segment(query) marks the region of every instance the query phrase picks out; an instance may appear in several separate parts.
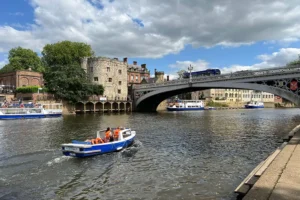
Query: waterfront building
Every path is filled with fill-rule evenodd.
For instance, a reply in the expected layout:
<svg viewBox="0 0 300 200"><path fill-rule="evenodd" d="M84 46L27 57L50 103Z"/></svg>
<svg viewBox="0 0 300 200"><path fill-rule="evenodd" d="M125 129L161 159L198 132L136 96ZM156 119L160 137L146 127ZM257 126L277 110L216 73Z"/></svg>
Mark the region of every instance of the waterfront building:
<svg viewBox="0 0 300 200"><path fill-rule="evenodd" d="M137 84L141 84L143 80L144 81L148 81L150 77L150 71L147 69L146 64L142 64L141 66L137 65L137 61L133 61L133 64L128 64L127 67L127 71L128 79L127 77L128 82L128 86ZM127 58L124 58L124 62L128 63L127 62Z"/></svg>
<svg viewBox="0 0 300 200"><path fill-rule="evenodd" d="M25 86L42 86L44 85L43 74L39 72L30 71L32 70L30 69L28 70L20 70L12 72L2 73L0 73L0 85L6 86L11 88L12 89Z"/></svg>
<svg viewBox="0 0 300 200"><path fill-rule="evenodd" d="M95 84L99 84L103 85L104 89L104 94L102 94L108 98L106 99L121 100L127 100L128 93L127 66L127 59L120 61L116 58L110 59L112 58L98 57L87 57L82 59L81 66L86 72L88 78L91 82Z"/></svg>
<svg viewBox="0 0 300 200"><path fill-rule="evenodd" d="M243 104L250 101L258 101L274 103L275 102L279 102L278 97L276 97L276 100L274 95L270 93L259 91L250 90L232 89L209 89L207 90L199 91L197 95L196 93L194 96L195 100L198 96L198 99L204 98L208 101L211 100L224 103L231 104Z"/></svg>

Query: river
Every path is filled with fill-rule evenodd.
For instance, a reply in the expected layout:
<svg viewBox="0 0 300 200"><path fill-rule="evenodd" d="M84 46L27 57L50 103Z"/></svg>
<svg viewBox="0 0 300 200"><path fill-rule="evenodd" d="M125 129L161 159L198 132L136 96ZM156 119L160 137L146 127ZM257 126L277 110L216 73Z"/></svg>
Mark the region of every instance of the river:
<svg viewBox="0 0 300 200"><path fill-rule="evenodd" d="M39 199L170 199L210 199L222 200L237 199L233 191L252 169L279 146L283 136L300 123L299 109L262 109L260 110L224 110L185 112L134 113L130 114L92 114L60 117L62 118L0 121L0 199L20 199L24 200ZM96 136L96 130L119 126L132 127L137 133L134 145L122 151L83 159L62 156L60 149L60 144L69 142L73 139L83 140L91 136Z"/></svg>

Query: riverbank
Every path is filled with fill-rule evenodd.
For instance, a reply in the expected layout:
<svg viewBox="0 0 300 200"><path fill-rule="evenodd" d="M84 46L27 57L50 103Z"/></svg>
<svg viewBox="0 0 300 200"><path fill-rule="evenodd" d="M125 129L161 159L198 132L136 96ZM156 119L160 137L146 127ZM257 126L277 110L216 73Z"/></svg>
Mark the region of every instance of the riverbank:
<svg viewBox="0 0 300 200"><path fill-rule="evenodd" d="M284 143L277 149L264 161L260 163L236 189L235 192L243 196L242 200L282 200L286 199L290 200L299 199L300 193L300 175L299 171L300 165L300 125L298 125L284 137Z"/></svg>

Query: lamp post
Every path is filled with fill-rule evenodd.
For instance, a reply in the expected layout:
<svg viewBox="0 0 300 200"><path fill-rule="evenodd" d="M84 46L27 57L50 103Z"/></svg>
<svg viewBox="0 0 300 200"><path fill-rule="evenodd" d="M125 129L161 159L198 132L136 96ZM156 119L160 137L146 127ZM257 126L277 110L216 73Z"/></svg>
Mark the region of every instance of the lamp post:
<svg viewBox="0 0 300 200"><path fill-rule="evenodd" d="M192 80L191 72L193 69L193 68L190 63L190 67L189 65L188 69L190 73L189 81L191 84Z"/></svg>

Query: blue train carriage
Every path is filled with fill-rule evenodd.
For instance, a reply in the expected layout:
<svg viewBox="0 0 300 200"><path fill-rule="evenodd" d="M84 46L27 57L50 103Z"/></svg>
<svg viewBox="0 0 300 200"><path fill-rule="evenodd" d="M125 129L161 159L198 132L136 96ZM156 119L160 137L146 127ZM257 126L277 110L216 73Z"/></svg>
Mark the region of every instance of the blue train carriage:
<svg viewBox="0 0 300 200"><path fill-rule="evenodd" d="M88 142L73 140L72 143L62 144L62 152L65 156L80 157L84 157L93 156L101 154L108 153L116 151L119 151L128 147L132 144L133 144L135 138L136 132L128 128L124 128L120 131L118 140L111 142L96 144L92 144ZM97 132L97 137L100 137L99 132ZM112 131L114 130L113 128Z"/></svg>
<svg viewBox="0 0 300 200"><path fill-rule="evenodd" d="M191 72L191 76L194 77L209 76L220 75L221 73L222 72L218 69L208 69L206 70ZM183 78L188 78L190 77L190 73L188 72L186 72L183 74Z"/></svg>

